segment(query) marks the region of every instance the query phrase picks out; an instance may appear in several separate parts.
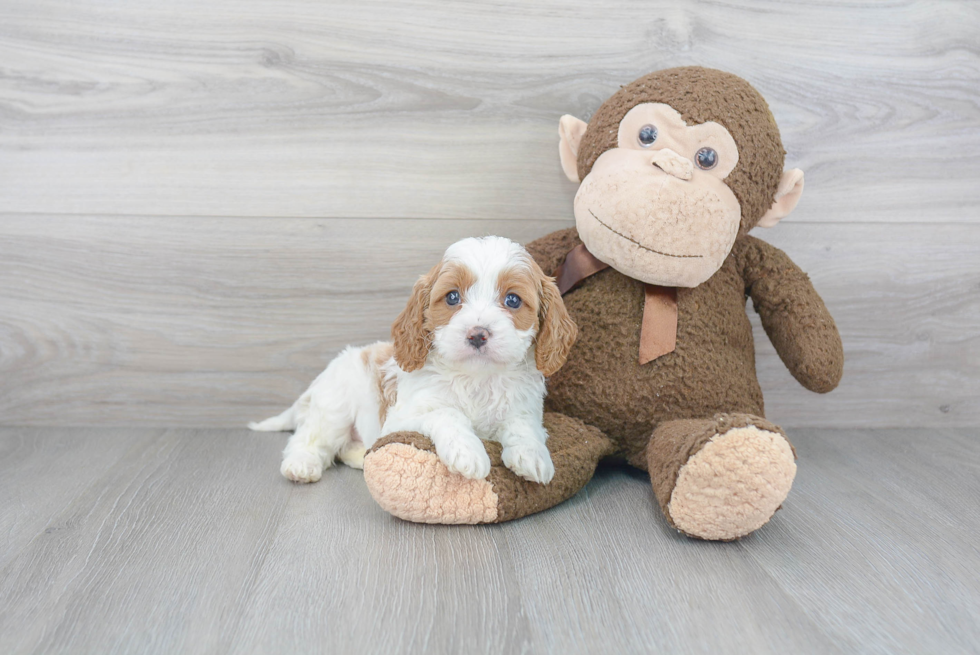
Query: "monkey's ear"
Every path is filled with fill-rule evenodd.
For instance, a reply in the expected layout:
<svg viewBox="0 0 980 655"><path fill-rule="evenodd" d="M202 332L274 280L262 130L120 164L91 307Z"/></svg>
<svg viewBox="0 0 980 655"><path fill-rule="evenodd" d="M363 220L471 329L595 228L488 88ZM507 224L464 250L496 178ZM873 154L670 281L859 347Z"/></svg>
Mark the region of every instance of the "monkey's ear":
<svg viewBox="0 0 980 655"><path fill-rule="evenodd" d="M587 127L587 123L570 115L563 115L560 120L559 127L559 134L560 138L559 151L562 168L569 180L576 183L580 182L577 169L577 159L580 143Z"/></svg>
<svg viewBox="0 0 980 655"><path fill-rule="evenodd" d="M793 211L798 204L804 188L804 175L801 169L791 169L783 172L781 179L778 186L772 206L762 217L756 226L768 228L774 226Z"/></svg>

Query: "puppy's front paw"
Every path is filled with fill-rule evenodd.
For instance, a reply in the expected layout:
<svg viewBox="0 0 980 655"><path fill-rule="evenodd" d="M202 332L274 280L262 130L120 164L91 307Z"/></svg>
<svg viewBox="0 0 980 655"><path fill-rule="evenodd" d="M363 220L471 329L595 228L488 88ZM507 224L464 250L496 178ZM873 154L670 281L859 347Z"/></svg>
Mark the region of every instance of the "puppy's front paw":
<svg viewBox="0 0 980 655"><path fill-rule="evenodd" d="M449 470L471 479L484 479L490 474L491 463L482 442L475 436L470 439L454 439L446 444L441 448L437 448L437 453Z"/></svg>
<svg viewBox="0 0 980 655"><path fill-rule="evenodd" d="M318 481L322 477L323 465L319 456L313 453L305 452L293 452L283 460L280 471L283 476L292 481L303 483L310 483Z"/></svg>
<svg viewBox="0 0 980 655"><path fill-rule="evenodd" d="M501 455L505 466L518 475L530 481L545 484L549 483L554 477L555 469L547 447L543 444L537 443L524 443L504 448Z"/></svg>

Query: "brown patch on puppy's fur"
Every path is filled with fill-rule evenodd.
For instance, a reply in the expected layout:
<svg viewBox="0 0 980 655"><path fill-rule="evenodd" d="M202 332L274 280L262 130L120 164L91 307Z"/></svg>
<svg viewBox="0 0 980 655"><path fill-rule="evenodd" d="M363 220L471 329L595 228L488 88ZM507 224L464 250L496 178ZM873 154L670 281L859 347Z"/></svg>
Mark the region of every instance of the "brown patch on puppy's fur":
<svg viewBox="0 0 980 655"><path fill-rule="evenodd" d="M384 364L391 359L394 353L394 345L389 343L380 344L372 354L372 370L378 383L379 397L379 419L383 426L388 410L396 401L397 397L397 380L394 375L387 377L381 369Z"/></svg>
<svg viewBox="0 0 980 655"><path fill-rule="evenodd" d="M426 316L433 284L439 275L442 265L440 261L428 273L420 277L416 282L409 300L405 308L393 322L391 332L394 345L394 357L399 366L408 373L424 367L432 337L426 328Z"/></svg>
<svg viewBox="0 0 980 655"><path fill-rule="evenodd" d="M511 311L515 326L520 330L527 330L537 325L538 331L535 343L536 367L549 377L563 365L577 335L577 327L569 316L553 278L546 276L536 261L528 260L528 267L515 267L502 271L498 279L499 301L503 307L508 293L515 293L523 300L521 307Z"/></svg>
<svg viewBox="0 0 980 655"><path fill-rule="evenodd" d="M537 325L538 321L539 299L541 281L529 267L514 267L501 272L498 278L497 285L499 292L499 301L501 305L510 311L515 327L520 330L528 330ZM507 307L505 303L506 296L510 293L515 293L522 301L521 306L515 310Z"/></svg>
<svg viewBox="0 0 980 655"><path fill-rule="evenodd" d="M463 300L467 291L475 282L475 276L469 268L458 262L448 262L443 265L441 272L432 287L430 305L426 314L425 326L430 334L437 328L446 325L462 305L462 302L453 306L447 305L446 296L453 290L458 291Z"/></svg>
<svg viewBox="0 0 980 655"><path fill-rule="evenodd" d="M392 343L385 342L378 344L377 348L371 351L371 361L373 366L379 368L393 356L394 352L394 347Z"/></svg>
<svg viewBox="0 0 980 655"><path fill-rule="evenodd" d="M568 355L577 338L578 330L576 323L570 317L554 279L546 275L537 263L532 261L532 272L539 281L540 289L540 296L538 314L540 318L539 330L537 335L535 355L537 367L547 378L558 371L565 363Z"/></svg>
<svg viewBox="0 0 980 655"><path fill-rule="evenodd" d="M475 275L464 265L457 262L440 262L416 282L407 305L392 325L392 336L394 344L394 357L399 366L407 372L418 370L425 364L431 343L433 330L446 324L461 305L451 306L444 301L449 291L458 290L461 296L475 283Z"/></svg>
<svg viewBox="0 0 980 655"><path fill-rule="evenodd" d="M386 378L382 366L394 356L394 344L387 342L381 342L365 348L360 353L361 360L365 367L369 369L377 384L379 399L379 417L381 424L384 424L389 407L395 403L397 395L397 381L395 377Z"/></svg>

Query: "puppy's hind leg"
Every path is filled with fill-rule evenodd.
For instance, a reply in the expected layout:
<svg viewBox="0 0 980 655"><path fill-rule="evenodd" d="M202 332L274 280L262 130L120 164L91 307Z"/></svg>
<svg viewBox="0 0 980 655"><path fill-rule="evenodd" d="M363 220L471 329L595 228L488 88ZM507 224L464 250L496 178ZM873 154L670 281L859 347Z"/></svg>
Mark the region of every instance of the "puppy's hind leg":
<svg viewBox="0 0 980 655"><path fill-rule="evenodd" d="M320 479L324 469L330 467L339 453L344 460L357 461L356 454L350 451L354 441L353 431L356 416L363 411L364 397L372 379L365 368L364 348L347 348L333 360L297 402L298 424L283 453L281 472L286 478L298 482L314 482Z"/></svg>
<svg viewBox="0 0 980 655"><path fill-rule="evenodd" d="M363 469L366 449L362 442L351 442L342 449L339 454L339 458L343 463L352 468L359 469Z"/></svg>
<svg viewBox="0 0 980 655"><path fill-rule="evenodd" d="M283 476L295 482L316 482L321 478L323 470L330 467L337 456L350 440L353 421L343 404L335 399L324 399L325 403L314 398L305 419L290 438L283 452L283 460L280 470Z"/></svg>

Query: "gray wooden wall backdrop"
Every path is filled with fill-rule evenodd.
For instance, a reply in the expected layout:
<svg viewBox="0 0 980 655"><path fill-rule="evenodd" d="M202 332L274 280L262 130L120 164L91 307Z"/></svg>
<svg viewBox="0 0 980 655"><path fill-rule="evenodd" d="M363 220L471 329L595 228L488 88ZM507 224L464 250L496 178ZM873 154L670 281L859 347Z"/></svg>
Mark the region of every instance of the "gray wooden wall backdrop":
<svg viewBox="0 0 980 655"><path fill-rule="evenodd" d="M0 424L151 424L237 426L285 407L342 345L384 338L413 281L450 242L467 235L498 233L525 241L570 224L574 187L563 178L557 159L557 119L565 112L587 118L617 86L655 68L692 64L724 68L748 78L766 95L782 128L789 164L806 170L808 187L800 208L786 223L759 235L786 250L811 276L839 322L848 358L840 390L823 397L803 391L784 370L756 321L759 367L770 417L789 426L950 426L980 422L980 3L944 1L592 2L586 0L494 1L142 0L0 0Z"/></svg>

